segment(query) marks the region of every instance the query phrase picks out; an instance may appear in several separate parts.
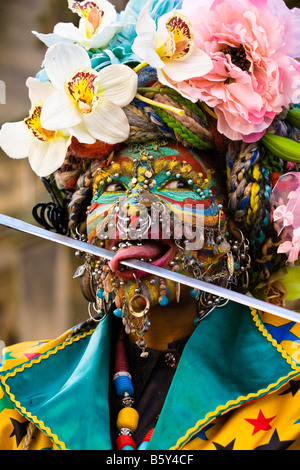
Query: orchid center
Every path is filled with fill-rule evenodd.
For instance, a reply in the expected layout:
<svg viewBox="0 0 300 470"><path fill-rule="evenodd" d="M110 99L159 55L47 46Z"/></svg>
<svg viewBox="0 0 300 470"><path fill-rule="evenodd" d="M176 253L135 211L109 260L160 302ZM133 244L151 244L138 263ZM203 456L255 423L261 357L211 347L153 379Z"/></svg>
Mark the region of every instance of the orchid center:
<svg viewBox="0 0 300 470"><path fill-rule="evenodd" d="M81 17L85 20L85 24L87 37L91 38L95 33L99 27L101 23L102 19L104 15L104 11L101 10L97 4L91 1L79 2L76 1L72 3L71 9L75 12Z"/></svg>
<svg viewBox="0 0 300 470"><path fill-rule="evenodd" d="M82 112L87 113L91 112L95 103L99 98L97 95L97 89L96 84L98 77L93 71L83 71L77 72L67 84L66 84L68 92L70 96L74 101L76 105Z"/></svg>
<svg viewBox="0 0 300 470"><path fill-rule="evenodd" d="M185 16L181 14L177 13L169 19L165 26L167 30L168 35L167 39L157 50L158 55L162 58L168 59L181 60L185 59L193 50L193 38L192 29L191 25Z"/></svg>
<svg viewBox="0 0 300 470"><path fill-rule="evenodd" d="M55 131L50 131L42 127L40 118L41 116L42 106L35 106L32 110L28 118L24 120L24 122L27 127L35 137L41 141L46 142L55 137L56 133Z"/></svg>

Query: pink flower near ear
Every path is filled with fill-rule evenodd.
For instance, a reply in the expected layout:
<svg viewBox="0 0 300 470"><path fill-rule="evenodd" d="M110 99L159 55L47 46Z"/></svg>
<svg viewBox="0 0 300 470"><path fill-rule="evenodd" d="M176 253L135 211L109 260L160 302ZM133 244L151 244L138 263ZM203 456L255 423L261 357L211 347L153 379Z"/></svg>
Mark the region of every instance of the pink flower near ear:
<svg viewBox="0 0 300 470"><path fill-rule="evenodd" d="M300 102L300 64L294 59L300 55L300 9L289 10L282 0L200 0L194 2L183 0L182 12L188 17L193 26L195 46L205 51L213 61L213 70L201 77L197 77L178 84L180 92L191 99L203 101L214 110L218 118L218 130L232 140L256 141L263 135L275 117L279 113L292 102L296 103Z"/></svg>
<svg viewBox="0 0 300 470"><path fill-rule="evenodd" d="M293 263L298 259L300 248L300 172L291 172L280 176L272 192L271 199L272 206L275 208L273 214L274 226L278 234L281 235L283 241L278 248L278 253L284 253L288 255L288 262Z"/></svg>
<svg viewBox="0 0 300 470"><path fill-rule="evenodd" d="M273 217L274 221L281 220L282 220L283 226L289 226L293 223L294 217L293 213L287 210L287 207L283 205L281 205L274 210Z"/></svg>

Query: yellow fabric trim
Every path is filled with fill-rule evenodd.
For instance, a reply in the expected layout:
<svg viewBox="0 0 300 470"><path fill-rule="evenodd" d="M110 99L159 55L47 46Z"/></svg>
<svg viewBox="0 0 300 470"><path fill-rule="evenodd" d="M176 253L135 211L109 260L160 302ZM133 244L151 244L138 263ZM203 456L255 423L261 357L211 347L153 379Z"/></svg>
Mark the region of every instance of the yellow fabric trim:
<svg viewBox="0 0 300 470"><path fill-rule="evenodd" d="M22 372L26 369L31 368L33 364L37 364L55 354L59 351L86 337L91 335L95 329L93 329L73 337L66 341L58 345L53 349L51 349L44 354L25 363L20 367L16 367L12 372L8 372L5 376L0 377L2 384L6 392L20 413L35 424L43 431L44 431L49 438L62 450L67 450L65 443L59 440L57 435L52 432L50 428L45 426L44 422L39 420L36 416L34 416L24 408L18 400L17 402L15 395L10 392L10 388L6 382L7 378L14 377L17 373Z"/></svg>
<svg viewBox="0 0 300 470"><path fill-rule="evenodd" d="M238 407L241 403L258 397L261 395L265 395L273 389L276 391L278 386L282 381L286 381L291 375L295 375L295 371L291 371L286 377L282 377L274 384L270 384L266 389L262 389L255 393L251 393L247 396L241 396L237 399L228 401L225 405L218 406L215 411L208 413L205 418L197 422L195 426L189 429L183 437L179 438L175 446L171 447L170 450L179 450L189 442L201 430L204 425L208 425L219 413L221 415L228 411ZM258 312L254 309L250 309L253 320L258 329L277 350L291 367L291 368L300 373L300 369L292 360L286 352L271 335L264 326L259 316Z"/></svg>
<svg viewBox="0 0 300 470"><path fill-rule="evenodd" d="M13 368L31 360L26 357L26 352L37 353L41 355L48 351L49 349L53 349L55 346L64 342L72 331L71 329L62 334L58 338L52 339L48 339L40 341L29 341L15 344L11 346L6 347L3 351L4 361L0 369L2 372L13 369ZM7 359L4 358L8 355Z"/></svg>

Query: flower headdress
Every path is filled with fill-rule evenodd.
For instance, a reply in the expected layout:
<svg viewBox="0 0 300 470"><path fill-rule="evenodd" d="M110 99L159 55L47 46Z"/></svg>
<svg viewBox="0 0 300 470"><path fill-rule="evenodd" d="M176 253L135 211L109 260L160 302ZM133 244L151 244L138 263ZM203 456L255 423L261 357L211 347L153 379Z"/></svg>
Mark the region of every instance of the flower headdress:
<svg viewBox="0 0 300 470"><path fill-rule="evenodd" d="M297 59L300 55L300 9L289 10L283 0L171 0L131 0L119 15L107 0L68 0L69 8L79 15L79 25L59 23L49 35L33 33L48 46L42 70L33 78L29 78L27 84L32 105L29 115L23 122L4 124L0 132L0 145L11 158L28 158L33 170L46 181L55 199L61 202L59 188L75 192L77 181L88 161L108 158L112 151L123 143L162 137L172 138L202 150L216 149L226 156L229 199L229 212L246 227L259 265L259 279L270 276L274 246L279 253L289 252L289 261L297 261L300 247L298 228L293 226L288 239L280 238L284 230L277 231L280 217L287 223L296 219L297 204L283 208L294 196L295 188L279 208L270 204L272 191L279 176L292 171L297 172L300 161L299 129L300 125L300 65Z"/></svg>

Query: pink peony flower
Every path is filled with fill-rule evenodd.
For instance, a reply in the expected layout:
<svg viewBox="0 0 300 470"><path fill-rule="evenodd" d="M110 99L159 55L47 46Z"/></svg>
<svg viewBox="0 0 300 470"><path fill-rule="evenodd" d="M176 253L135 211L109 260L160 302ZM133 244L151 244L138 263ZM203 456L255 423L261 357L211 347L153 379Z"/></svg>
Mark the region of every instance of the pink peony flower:
<svg viewBox="0 0 300 470"><path fill-rule="evenodd" d="M205 51L213 61L213 69L202 77L198 77L175 84L181 93L190 99L203 101L214 110L218 118L218 130L230 139L251 142L260 139L275 117L279 113L292 102L297 104L300 100L300 65L295 59L300 53L300 9L289 10L282 0L199 0L195 2L183 0L182 12L189 18L193 26L195 46Z"/></svg>

